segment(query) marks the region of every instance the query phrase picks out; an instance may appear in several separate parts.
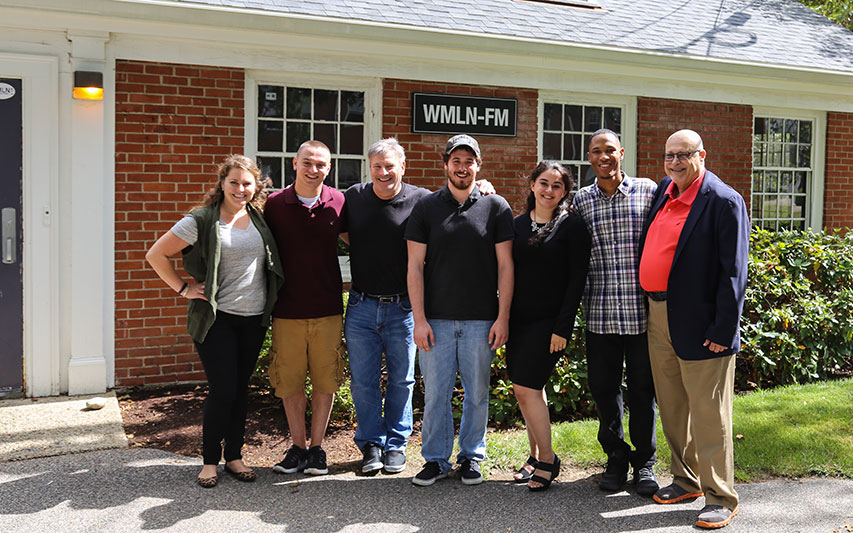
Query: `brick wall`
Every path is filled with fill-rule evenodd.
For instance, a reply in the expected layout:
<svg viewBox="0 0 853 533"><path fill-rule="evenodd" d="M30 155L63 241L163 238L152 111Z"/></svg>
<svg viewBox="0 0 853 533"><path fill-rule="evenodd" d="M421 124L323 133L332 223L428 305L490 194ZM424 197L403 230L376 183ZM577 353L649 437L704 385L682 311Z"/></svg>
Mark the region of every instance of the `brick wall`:
<svg viewBox="0 0 853 533"><path fill-rule="evenodd" d="M707 154L706 167L742 194L749 206L752 165L752 147L753 111L750 106L689 101L648 98L640 97L638 101L637 152L637 175L659 181L664 175L662 156L667 138L677 130L687 128L697 131L701 135Z"/></svg>
<svg viewBox="0 0 853 533"><path fill-rule="evenodd" d="M853 113L844 113L831 112L827 115L826 160L824 206L824 224L826 228L848 228L853 227L853 160L849 157L853 150Z"/></svg>
<svg viewBox="0 0 853 533"><path fill-rule="evenodd" d="M522 209L527 192L525 178L537 163L538 115L538 92L534 89L512 88L421 82L386 78L383 83L383 137L395 136L405 148L407 157L406 182L436 190L447 182L441 155L450 135L412 133L412 92L421 92L517 99L517 137L476 136L482 152L483 166L479 176L492 182L499 194L505 197L517 213Z"/></svg>
<svg viewBox="0 0 853 533"><path fill-rule="evenodd" d="M204 379L202 368L185 328L186 303L161 281L145 262L144 255L151 244L191 207L199 203L205 190L213 184L216 164L229 154L242 152L244 131L244 74L242 70L186 65L117 60L116 65L115 271L116 339L115 350L116 384L120 386L179 382Z"/></svg>

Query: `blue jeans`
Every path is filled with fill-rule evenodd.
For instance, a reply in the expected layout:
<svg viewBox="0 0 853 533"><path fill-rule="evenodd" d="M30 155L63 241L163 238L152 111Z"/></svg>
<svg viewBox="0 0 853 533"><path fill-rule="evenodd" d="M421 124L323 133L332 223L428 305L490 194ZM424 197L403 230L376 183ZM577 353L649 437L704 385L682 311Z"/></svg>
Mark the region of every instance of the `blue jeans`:
<svg viewBox="0 0 853 533"><path fill-rule="evenodd" d="M392 303L384 303L365 297L359 293L350 290L346 314L344 331L347 344L351 373L351 389L358 423L354 439L357 446L362 450L367 443L374 443L386 450L404 450L413 425L412 400L416 346L413 337L414 322L410 302L406 300ZM384 405L380 388L383 353L388 377Z"/></svg>
<svg viewBox="0 0 853 533"><path fill-rule="evenodd" d="M481 462L485 457L485 437L488 418L488 409L491 361L496 353L489 348L488 337L493 321L475 320L457 321L453 320L427 319L435 335L435 343L430 352L420 352L419 359L425 387L425 404L422 429L422 455L426 461L437 462L443 472L448 472L452 466L448 460L453 450L454 430L451 401L458 369L464 391L463 412L460 424L458 462L467 459Z"/></svg>

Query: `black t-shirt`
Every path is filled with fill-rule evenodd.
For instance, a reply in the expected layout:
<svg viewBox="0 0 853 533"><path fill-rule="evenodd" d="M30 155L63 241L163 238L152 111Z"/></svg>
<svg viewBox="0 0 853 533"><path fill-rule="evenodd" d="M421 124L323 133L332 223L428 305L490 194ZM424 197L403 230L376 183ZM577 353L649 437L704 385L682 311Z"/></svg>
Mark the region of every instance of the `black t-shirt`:
<svg viewBox="0 0 853 533"><path fill-rule="evenodd" d="M498 313L497 284L497 262L495 245L513 239L512 212L505 199L497 195L482 196L476 186L464 204L460 205L446 187L423 198L415 205L405 232L406 239L427 245L424 273L425 313L428 318L459 320L494 320Z"/></svg>
<svg viewBox="0 0 853 533"><path fill-rule="evenodd" d="M375 295L387 295L407 293L407 248L404 236L408 219L417 201L431 191L403 183L399 193L390 200L379 199L373 191L373 183L361 183L351 186L345 193L350 249L350 261L353 289Z"/></svg>
<svg viewBox="0 0 853 533"><path fill-rule="evenodd" d="M554 334L570 339L574 322L584 289L589 261L591 241L587 227L581 218L573 213L568 214L551 233L548 239L537 246L532 246L527 242L533 234L529 213L523 213L514 219L513 223L515 235L513 249L515 283L510 318L512 328L522 324L547 319L555 319Z"/></svg>

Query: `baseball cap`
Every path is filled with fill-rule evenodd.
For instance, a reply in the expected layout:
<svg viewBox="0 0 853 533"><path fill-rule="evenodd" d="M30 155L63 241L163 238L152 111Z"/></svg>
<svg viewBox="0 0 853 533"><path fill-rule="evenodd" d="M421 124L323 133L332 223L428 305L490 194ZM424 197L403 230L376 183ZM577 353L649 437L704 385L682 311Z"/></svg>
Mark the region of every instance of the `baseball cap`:
<svg viewBox="0 0 853 533"><path fill-rule="evenodd" d="M469 148L474 153L477 158L481 158L481 154L478 142L477 140L470 136L465 134L460 134L449 139L446 145L445 155L449 155L458 148L463 147Z"/></svg>

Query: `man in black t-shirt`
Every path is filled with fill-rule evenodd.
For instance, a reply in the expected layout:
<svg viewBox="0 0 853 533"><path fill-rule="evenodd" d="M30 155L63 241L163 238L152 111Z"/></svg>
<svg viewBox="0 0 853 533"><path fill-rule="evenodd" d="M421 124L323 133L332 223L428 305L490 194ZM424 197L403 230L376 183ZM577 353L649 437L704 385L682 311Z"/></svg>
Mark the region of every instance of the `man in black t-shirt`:
<svg viewBox="0 0 853 533"><path fill-rule="evenodd" d="M415 203L430 192L402 182L405 169L405 154L401 145L393 137L375 142L368 150L371 182L353 185L345 193L352 280L344 327L351 370L351 389L358 422L354 440L363 453L361 471L367 473L383 469L389 473L398 473L406 467L405 448L412 431L412 399L416 347L413 338L414 321L406 287L407 254L404 236L407 221ZM384 353L388 380L383 404L380 380Z"/></svg>
<svg viewBox="0 0 853 533"><path fill-rule="evenodd" d="M457 459L463 484L470 485L482 482L479 464L485 457L485 435L487 426L490 367L495 350L506 342L513 285L512 244L513 237L512 212L506 201L498 195L483 196L475 182L482 161L478 141L467 135L457 135L449 140L443 155L448 181L444 188L425 197L416 204L409 219L405 234L408 244L408 289L414 317L414 339L420 352L420 366L424 378L425 402L422 432L424 468L412 481L416 485L427 486L448 475L454 435L451 398L458 369L465 392L459 439L460 450Z"/></svg>

